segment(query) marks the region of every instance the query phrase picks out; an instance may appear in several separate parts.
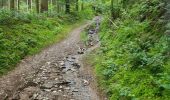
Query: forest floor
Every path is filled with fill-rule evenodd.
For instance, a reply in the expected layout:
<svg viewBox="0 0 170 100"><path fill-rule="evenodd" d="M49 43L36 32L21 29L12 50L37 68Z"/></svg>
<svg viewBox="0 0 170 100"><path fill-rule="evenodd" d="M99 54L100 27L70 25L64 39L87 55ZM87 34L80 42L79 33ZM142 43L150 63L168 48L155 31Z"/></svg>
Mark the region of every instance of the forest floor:
<svg viewBox="0 0 170 100"><path fill-rule="evenodd" d="M19 65L12 71L5 75L0 78L0 100L105 100L104 96L99 93L97 88L96 79L92 70L93 70L83 59L87 53L92 51L99 46L99 43L97 34L90 34L94 42L93 45L86 47L84 43L81 40L80 35L83 30L88 26L95 22L96 17L91 21L89 21L85 24L73 30L69 34L68 38L45 49L40 53L30 57L23 59Z"/></svg>

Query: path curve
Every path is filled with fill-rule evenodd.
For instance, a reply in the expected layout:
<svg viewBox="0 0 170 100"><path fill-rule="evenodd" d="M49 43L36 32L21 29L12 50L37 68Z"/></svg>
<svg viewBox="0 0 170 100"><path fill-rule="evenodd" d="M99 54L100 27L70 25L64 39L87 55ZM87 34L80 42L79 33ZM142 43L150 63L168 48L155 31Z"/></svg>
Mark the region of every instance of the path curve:
<svg viewBox="0 0 170 100"><path fill-rule="evenodd" d="M90 21L85 24L75 29L69 34L68 38L45 49L41 52L40 53L30 57L28 57L21 61L21 62L16 69L10 72L6 75L0 78L0 100L13 100L11 99L20 100L74 100L99 100L101 99L97 96L97 92L87 85L89 84L88 79L87 79L79 73L78 67L82 66L78 64L78 60L80 56L77 56L77 52L83 45L85 45L80 42L80 34L83 30L86 27L92 23L94 21Z"/></svg>

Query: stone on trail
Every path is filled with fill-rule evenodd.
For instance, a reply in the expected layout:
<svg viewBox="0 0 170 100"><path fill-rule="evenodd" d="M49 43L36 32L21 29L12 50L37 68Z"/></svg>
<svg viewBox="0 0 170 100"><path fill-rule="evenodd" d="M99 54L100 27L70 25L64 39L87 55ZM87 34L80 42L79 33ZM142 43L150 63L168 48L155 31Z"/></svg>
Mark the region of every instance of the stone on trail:
<svg viewBox="0 0 170 100"><path fill-rule="evenodd" d="M70 87L66 87L63 89L67 90L70 90Z"/></svg>
<svg viewBox="0 0 170 100"><path fill-rule="evenodd" d="M33 96L34 92L38 91L37 90L37 88L35 87L30 87L26 88L23 90L24 91L19 94L20 100L29 100L30 97Z"/></svg>
<svg viewBox="0 0 170 100"><path fill-rule="evenodd" d="M69 57L68 56L67 61L72 62L74 62L75 59L73 59Z"/></svg>
<svg viewBox="0 0 170 100"><path fill-rule="evenodd" d="M77 58L73 56L70 58L75 59Z"/></svg>
<svg viewBox="0 0 170 100"><path fill-rule="evenodd" d="M51 63L52 62L47 62L47 65L50 65Z"/></svg>
<svg viewBox="0 0 170 100"><path fill-rule="evenodd" d="M78 63L74 62L72 65L79 69L81 65Z"/></svg>
<svg viewBox="0 0 170 100"><path fill-rule="evenodd" d="M58 92L56 91L52 91L52 93L56 94Z"/></svg>
<svg viewBox="0 0 170 100"><path fill-rule="evenodd" d="M76 72L77 70L75 68L71 68L71 71Z"/></svg>
<svg viewBox="0 0 170 100"><path fill-rule="evenodd" d="M84 54L84 50L86 49L83 48L79 48L78 52L76 53L80 54Z"/></svg>
<svg viewBox="0 0 170 100"><path fill-rule="evenodd" d="M71 92L79 92L79 90L77 89L75 89Z"/></svg>
<svg viewBox="0 0 170 100"><path fill-rule="evenodd" d="M37 98L38 97L38 93L34 93L36 94L33 94L33 99Z"/></svg>
<svg viewBox="0 0 170 100"><path fill-rule="evenodd" d="M50 89L44 89L44 91L48 92L52 92L51 91Z"/></svg>
<svg viewBox="0 0 170 100"><path fill-rule="evenodd" d="M89 85L89 81L85 80L83 80L83 84L84 86L88 86Z"/></svg>
<svg viewBox="0 0 170 100"><path fill-rule="evenodd" d="M72 82L66 81L59 81L61 82L56 82L57 85L67 85L71 83Z"/></svg>
<svg viewBox="0 0 170 100"><path fill-rule="evenodd" d="M82 51L78 51L78 54L84 54L84 52Z"/></svg>
<svg viewBox="0 0 170 100"><path fill-rule="evenodd" d="M59 88L62 89L64 87L60 85Z"/></svg>
<svg viewBox="0 0 170 100"><path fill-rule="evenodd" d="M64 66L65 65L64 61L59 61L60 66Z"/></svg>
<svg viewBox="0 0 170 100"><path fill-rule="evenodd" d="M43 89L51 89L52 88L54 84L50 82L51 83L46 83L41 86L40 88Z"/></svg>

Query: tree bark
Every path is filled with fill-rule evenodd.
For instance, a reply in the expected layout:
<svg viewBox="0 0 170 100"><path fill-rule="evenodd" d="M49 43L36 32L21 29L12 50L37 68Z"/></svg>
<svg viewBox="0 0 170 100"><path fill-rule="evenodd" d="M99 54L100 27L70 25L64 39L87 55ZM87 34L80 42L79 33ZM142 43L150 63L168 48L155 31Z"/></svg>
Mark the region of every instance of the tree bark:
<svg viewBox="0 0 170 100"><path fill-rule="evenodd" d="M27 0L28 6L28 10L31 10L32 8L32 0Z"/></svg>
<svg viewBox="0 0 170 100"><path fill-rule="evenodd" d="M70 0L65 0L65 13L70 13Z"/></svg>
<svg viewBox="0 0 170 100"><path fill-rule="evenodd" d="M10 10L14 10L15 8L15 0L10 0Z"/></svg>
<svg viewBox="0 0 170 100"><path fill-rule="evenodd" d="M50 10L52 14L53 11L53 0L50 0L50 5L51 9Z"/></svg>
<svg viewBox="0 0 170 100"><path fill-rule="evenodd" d="M48 0L41 0L41 13L46 12L44 11L48 11Z"/></svg>
<svg viewBox="0 0 170 100"><path fill-rule="evenodd" d="M40 1L38 0L36 0L36 9L37 13L40 13Z"/></svg>
<svg viewBox="0 0 170 100"><path fill-rule="evenodd" d="M82 0L81 6L81 10L84 10L84 1Z"/></svg>
<svg viewBox="0 0 170 100"><path fill-rule="evenodd" d="M58 0L57 1L57 11L59 14L60 10L60 5Z"/></svg>
<svg viewBox="0 0 170 100"><path fill-rule="evenodd" d="M113 21L114 17L114 13L113 4L113 0L111 0L111 18Z"/></svg>
<svg viewBox="0 0 170 100"><path fill-rule="evenodd" d="M56 0L54 0L52 1L53 7L53 8L55 11L57 7L57 3Z"/></svg>
<svg viewBox="0 0 170 100"><path fill-rule="evenodd" d="M20 10L20 0L17 0L17 10Z"/></svg>
<svg viewBox="0 0 170 100"><path fill-rule="evenodd" d="M79 11L79 0L76 0L76 11Z"/></svg>
<svg viewBox="0 0 170 100"><path fill-rule="evenodd" d="M4 1L2 0L0 0L0 8L3 8L4 5Z"/></svg>

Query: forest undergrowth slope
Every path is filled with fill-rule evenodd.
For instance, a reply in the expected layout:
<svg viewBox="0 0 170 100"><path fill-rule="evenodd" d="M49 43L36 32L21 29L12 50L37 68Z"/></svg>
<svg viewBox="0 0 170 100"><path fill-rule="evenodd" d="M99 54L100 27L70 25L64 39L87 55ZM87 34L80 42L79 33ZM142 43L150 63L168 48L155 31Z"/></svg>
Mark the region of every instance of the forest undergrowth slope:
<svg viewBox="0 0 170 100"><path fill-rule="evenodd" d="M110 100L169 100L170 98L170 49L170 45L169 28L170 30L169 22L167 16L165 16L165 11L167 14L170 9L167 9L169 5L162 0L126 0L123 2L118 2L114 1L112 16L112 20L108 14L103 15L104 19L101 26L100 35L101 45L100 49L96 53L97 56L93 57L97 76L99 81L99 84L102 88L108 95ZM106 2L105 7L107 11L108 2Z"/></svg>

